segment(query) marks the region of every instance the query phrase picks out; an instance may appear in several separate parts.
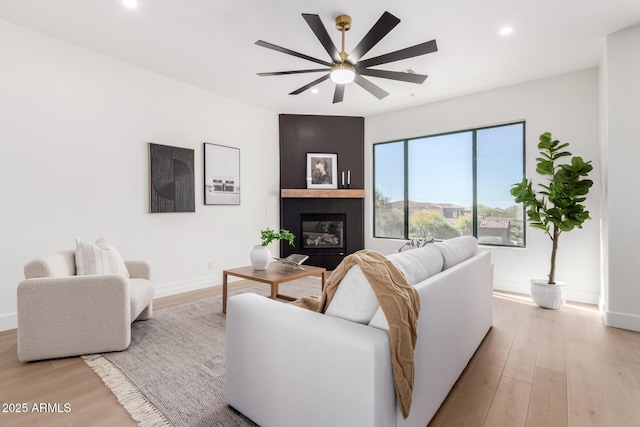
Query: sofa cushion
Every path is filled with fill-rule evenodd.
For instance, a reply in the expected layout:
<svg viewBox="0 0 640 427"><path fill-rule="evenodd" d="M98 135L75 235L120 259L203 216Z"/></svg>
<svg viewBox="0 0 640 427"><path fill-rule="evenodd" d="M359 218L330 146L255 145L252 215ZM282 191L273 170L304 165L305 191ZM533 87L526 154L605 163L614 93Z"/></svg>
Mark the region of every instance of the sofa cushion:
<svg viewBox="0 0 640 427"><path fill-rule="evenodd" d="M478 243L476 238L472 236L463 236L452 239L446 240L434 244L441 251L444 262L443 271L478 254Z"/></svg>
<svg viewBox="0 0 640 427"><path fill-rule="evenodd" d="M76 252L75 256L76 272L77 275L117 274L129 278L130 276L125 264L116 248L103 238L98 239L95 244L89 243L76 237Z"/></svg>
<svg viewBox="0 0 640 427"><path fill-rule="evenodd" d="M471 236L462 236L456 238L443 241L428 245L422 248L416 249L394 254L387 256L404 272L408 280L411 284L415 285L426 279L476 255L477 253L477 241L475 237ZM383 311L380 307L372 317L368 325L380 329L389 331L389 327ZM411 259L409 256L422 262L411 263ZM427 266L426 277L422 266Z"/></svg>
<svg viewBox="0 0 640 427"><path fill-rule="evenodd" d="M325 313L327 315L341 318L355 322L364 324L368 323L375 312L379 307L379 303L376 296L359 265L353 265L342 279Z"/></svg>
<svg viewBox="0 0 640 427"><path fill-rule="evenodd" d="M387 256L405 275L405 277L410 284L414 285L442 271L443 267L443 257L441 251L432 244L429 244L424 247L410 250L404 252L394 253Z"/></svg>

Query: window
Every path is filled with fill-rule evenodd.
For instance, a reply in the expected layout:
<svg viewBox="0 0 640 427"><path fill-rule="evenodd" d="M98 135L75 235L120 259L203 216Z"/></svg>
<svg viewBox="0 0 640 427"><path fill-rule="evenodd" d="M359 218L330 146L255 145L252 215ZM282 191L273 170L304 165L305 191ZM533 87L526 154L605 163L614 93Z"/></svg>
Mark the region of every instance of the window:
<svg viewBox="0 0 640 427"><path fill-rule="evenodd" d="M405 234L405 179L405 142L394 142L392 143L378 144L374 146L374 168L377 182L385 182L383 187L375 186L374 196L375 200L375 223L376 237L402 238Z"/></svg>
<svg viewBox="0 0 640 427"><path fill-rule="evenodd" d="M524 121L511 124L398 141L374 144L374 237L407 239L419 237L441 239L447 239L463 235L475 235L482 244L524 247L524 225L522 204L515 204L510 193L511 185L522 180L524 173Z"/></svg>

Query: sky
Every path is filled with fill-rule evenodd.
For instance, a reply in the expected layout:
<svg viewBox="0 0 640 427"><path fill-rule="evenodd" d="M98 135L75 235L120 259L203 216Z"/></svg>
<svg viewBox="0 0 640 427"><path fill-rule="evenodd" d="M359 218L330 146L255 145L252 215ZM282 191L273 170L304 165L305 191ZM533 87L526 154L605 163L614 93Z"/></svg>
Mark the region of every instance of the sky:
<svg viewBox="0 0 640 427"><path fill-rule="evenodd" d="M465 207L472 206L473 188L473 131L466 131L442 135L408 140L408 158L409 174L408 178L409 200L418 202L451 203ZM478 203L492 207L506 208L515 204L509 192L511 185L521 181L524 173L523 148L523 122L497 127L478 129L477 134L477 155ZM404 141L377 144L374 146L375 184L377 190L392 201L404 200Z"/></svg>

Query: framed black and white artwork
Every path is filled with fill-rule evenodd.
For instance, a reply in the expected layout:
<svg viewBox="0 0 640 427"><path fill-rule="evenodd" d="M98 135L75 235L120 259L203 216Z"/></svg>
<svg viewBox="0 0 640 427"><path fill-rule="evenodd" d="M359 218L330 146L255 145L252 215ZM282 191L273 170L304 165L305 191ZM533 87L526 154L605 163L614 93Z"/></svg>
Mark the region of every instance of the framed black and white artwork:
<svg viewBox="0 0 640 427"><path fill-rule="evenodd" d="M335 153L307 153L307 188L338 188L338 155Z"/></svg>
<svg viewBox="0 0 640 427"><path fill-rule="evenodd" d="M204 205L240 205L240 149L211 143L204 143Z"/></svg>
<svg viewBox="0 0 640 427"><path fill-rule="evenodd" d="M334 189L338 188L337 166L337 153L307 153L306 170L306 180L308 189Z"/></svg>
<svg viewBox="0 0 640 427"><path fill-rule="evenodd" d="M194 150L190 149L149 143L150 191L150 213L177 212L195 212L194 154Z"/></svg>

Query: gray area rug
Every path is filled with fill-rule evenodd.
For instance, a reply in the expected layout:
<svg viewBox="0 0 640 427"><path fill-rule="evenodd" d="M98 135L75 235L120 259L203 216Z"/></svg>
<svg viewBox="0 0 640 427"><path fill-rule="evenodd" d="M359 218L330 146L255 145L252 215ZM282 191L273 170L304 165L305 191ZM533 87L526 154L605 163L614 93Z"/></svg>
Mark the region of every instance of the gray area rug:
<svg viewBox="0 0 640 427"><path fill-rule="evenodd" d="M228 406L225 401L225 355L226 351L225 316L221 310L222 302L219 296L156 311L150 320L132 323L132 340L128 350L83 357L115 394L118 400L141 426L225 426L256 426L253 422ZM319 293L322 287L319 278L306 278L280 285L279 292L296 297ZM231 294L250 292L267 295L270 288L267 284L235 291Z"/></svg>

